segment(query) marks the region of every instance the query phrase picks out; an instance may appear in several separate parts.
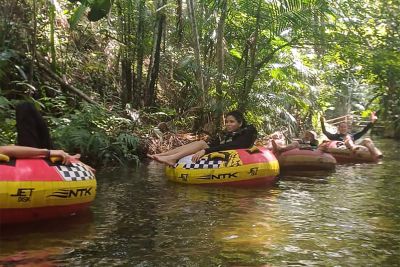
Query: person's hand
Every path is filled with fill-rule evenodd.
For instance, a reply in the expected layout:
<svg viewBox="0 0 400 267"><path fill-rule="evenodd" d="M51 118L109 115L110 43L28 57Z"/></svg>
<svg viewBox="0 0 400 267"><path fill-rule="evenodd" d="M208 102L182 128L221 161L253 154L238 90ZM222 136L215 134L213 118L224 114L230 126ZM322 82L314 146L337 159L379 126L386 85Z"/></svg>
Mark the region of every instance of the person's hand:
<svg viewBox="0 0 400 267"><path fill-rule="evenodd" d="M89 165L86 164L82 162L79 163L83 165L87 168L85 169L87 169L91 171L93 173L97 172L96 171L96 169L95 169Z"/></svg>
<svg viewBox="0 0 400 267"><path fill-rule="evenodd" d="M192 156L192 162L196 162L200 160L199 159L205 155L205 150L203 149L199 151Z"/></svg>
<svg viewBox="0 0 400 267"><path fill-rule="evenodd" d="M377 112L373 111L370 116L370 119L372 123L375 123L378 118L376 115L376 113Z"/></svg>
<svg viewBox="0 0 400 267"><path fill-rule="evenodd" d="M352 141L352 139L351 135L347 134L348 135L344 136L344 138L343 142L347 142Z"/></svg>
<svg viewBox="0 0 400 267"><path fill-rule="evenodd" d="M71 157L69 154L62 150L50 150L50 157L54 156L56 157L60 157L62 159L62 163L66 165L69 165L71 162L72 155Z"/></svg>

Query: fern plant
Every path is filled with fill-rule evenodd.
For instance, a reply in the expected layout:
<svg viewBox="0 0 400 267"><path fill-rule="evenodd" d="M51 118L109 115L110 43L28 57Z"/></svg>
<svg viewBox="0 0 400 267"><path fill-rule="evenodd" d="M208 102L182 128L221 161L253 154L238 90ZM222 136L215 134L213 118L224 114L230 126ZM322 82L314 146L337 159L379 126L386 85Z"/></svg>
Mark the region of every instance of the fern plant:
<svg viewBox="0 0 400 267"><path fill-rule="evenodd" d="M16 124L14 111L12 107L12 103L4 97L0 95L0 122L1 120L0 129L0 145L6 145L14 143L16 138L15 125ZM1 91L0 89L0 93L1 95Z"/></svg>
<svg viewBox="0 0 400 267"><path fill-rule="evenodd" d="M75 113L66 118L60 119L53 119L53 122L56 126L53 135L56 143L61 147L69 151L82 154L83 159L88 161L95 165L120 164L124 165L133 162L137 164L139 159L137 155L137 150L139 143L139 138L133 134L130 134L133 130L132 122L130 120L112 115L110 116L109 112L101 108L90 105L85 105L82 110Z"/></svg>

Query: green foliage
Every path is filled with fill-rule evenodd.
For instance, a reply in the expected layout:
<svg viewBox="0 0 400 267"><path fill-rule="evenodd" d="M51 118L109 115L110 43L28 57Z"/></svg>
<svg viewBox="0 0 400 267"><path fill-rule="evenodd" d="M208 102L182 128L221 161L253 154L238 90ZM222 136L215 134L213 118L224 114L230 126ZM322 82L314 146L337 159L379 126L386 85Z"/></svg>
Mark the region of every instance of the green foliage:
<svg viewBox="0 0 400 267"><path fill-rule="evenodd" d="M56 143L61 147L71 152L81 153L84 159L88 160L96 165L101 164L110 164L114 163L127 164L130 162L138 163L137 150L139 143L139 138L133 134L133 126L130 120L113 115L101 108L90 105L85 105L81 110L62 118L52 118L52 124L54 128L53 135Z"/></svg>
<svg viewBox="0 0 400 267"><path fill-rule="evenodd" d="M109 12L112 4L111 0L95 0L90 6L91 9L90 10L88 14L88 19L93 22L97 21L105 17Z"/></svg>
<svg viewBox="0 0 400 267"><path fill-rule="evenodd" d="M76 27L78 23L84 15L88 7L85 5L83 4L76 7L69 20L70 27L73 29L76 28Z"/></svg>
<svg viewBox="0 0 400 267"><path fill-rule="evenodd" d="M224 27L223 42L224 67L221 74L216 57L218 29L225 1L201 0L196 2L195 14L200 42L201 65L206 91L200 90L196 76L197 65L192 43L193 36L185 8L185 1L170 1L158 11L161 1L127 0L71 0L57 2L61 6L49 14L51 2L43 1L26 3L7 1L0 15L5 18L0 24L0 88L8 99L37 99L35 103L45 111L60 145L67 149L84 153L97 162L124 162L134 155L135 143L128 140L134 130L142 135L160 122L172 122L180 129L191 131L195 124L202 125L215 122L213 115L220 111L242 108L251 122L267 133L285 126L295 135L301 128L316 126L316 119L322 109L327 117L339 116L349 112L366 114L373 110L381 110L379 117L390 122L394 129L399 129L400 67L398 24L400 9L396 1L348 0L333 1L315 0L227 1L227 16ZM82 105L79 98L65 95L60 85L50 80L32 60L34 39L37 53L45 58L53 55L57 72L63 80L81 90L114 114L88 107L83 108L89 114L75 110ZM151 62L156 30L154 23L161 14L167 15L163 30L160 65L156 96L156 107L143 107L148 77L147 69ZM1 126L3 143L12 142L15 137L12 104L0 101L0 119L6 123ZM137 109L141 119L140 128L132 129L140 123L120 118L128 106ZM70 28L63 23L65 13L69 18ZM36 22L36 37L29 29ZM49 15L54 15L54 21L49 20ZM32 3L37 3L35 13ZM204 98L206 103L198 100Z"/></svg>
<svg viewBox="0 0 400 267"><path fill-rule="evenodd" d="M112 1L110 0L69 0L70 2L75 3L80 2L81 4L80 5L76 7L69 20L71 28L75 28L80 19L83 17L87 8L91 8L87 15L88 20L92 22L94 22L98 21L107 16L110 11L112 5Z"/></svg>
<svg viewBox="0 0 400 267"><path fill-rule="evenodd" d="M332 117L343 115L349 111L357 113L368 114L374 110L380 110L378 117L382 120L388 121L388 125L399 135L399 111L400 82L399 78L400 74L399 54L396 48L400 45L397 27L399 18L399 6L397 1L367 1L343 0L330 3L336 15L329 18L326 23L328 29L319 35L324 41L326 53L321 58L321 67L327 71L321 76L327 90L325 95L324 106L329 106L332 111L329 112Z"/></svg>
<svg viewBox="0 0 400 267"><path fill-rule="evenodd" d="M0 145L6 145L13 144L15 141L16 136L15 129L15 123L16 125L15 116L15 112L13 112L12 106L12 102L6 99L5 97L1 96L1 90L0 93L0 119L1 123L0 128Z"/></svg>
<svg viewBox="0 0 400 267"><path fill-rule="evenodd" d="M6 49L2 51L0 51L0 80L4 78L5 75L10 71L11 66L12 68L11 59L16 56L16 54L14 50L10 49Z"/></svg>

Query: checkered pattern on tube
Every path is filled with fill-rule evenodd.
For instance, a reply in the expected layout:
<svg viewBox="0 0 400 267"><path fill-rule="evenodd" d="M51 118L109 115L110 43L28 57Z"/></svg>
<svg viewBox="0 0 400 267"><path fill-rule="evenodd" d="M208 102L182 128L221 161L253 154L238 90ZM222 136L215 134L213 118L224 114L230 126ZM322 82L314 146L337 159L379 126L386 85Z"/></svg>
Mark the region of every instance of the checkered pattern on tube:
<svg viewBox="0 0 400 267"><path fill-rule="evenodd" d="M220 164L224 161L218 160L210 160L212 161L204 160L200 160L199 162L193 163L185 164L183 168L186 169L208 169L219 168Z"/></svg>
<svg viewBox="0 0 400 267"><path fill-rule="evenodd" d="M56 168L59 173L63 178L66 181L78 181L89 180L94 179L94 174L83 165L79 163L73 163L69 166L61 165L60 166L56 166Z"/></svg>

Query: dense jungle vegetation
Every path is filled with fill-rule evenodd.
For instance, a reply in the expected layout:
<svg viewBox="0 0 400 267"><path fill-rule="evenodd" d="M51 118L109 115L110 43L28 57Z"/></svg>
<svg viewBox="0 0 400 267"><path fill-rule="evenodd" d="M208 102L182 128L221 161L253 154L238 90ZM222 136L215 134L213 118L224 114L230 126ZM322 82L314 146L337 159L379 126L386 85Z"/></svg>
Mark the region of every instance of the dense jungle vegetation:
<svg viewBox="0 0 400 267"><path fill-rule="evenodd" d="M9 144L15 141L15 120L14 107L20 101L32 100L45 116L52 130L52 135L59 147L71 152L80 152L94 164L136 161L146 150L146 140L159 136L160 123L173 132L214 132L221 127L221 119L226 111L237 109L244 111L248 119L257 126L261 135L286 127L293 136L306 127L318 128L318 116L335 117L351 113L367 116L372 110L379 110L379 119L385 122L385 135L400 138L400 0L335 0L123 0L2 0L0 19L0 144Z"/></svg>

